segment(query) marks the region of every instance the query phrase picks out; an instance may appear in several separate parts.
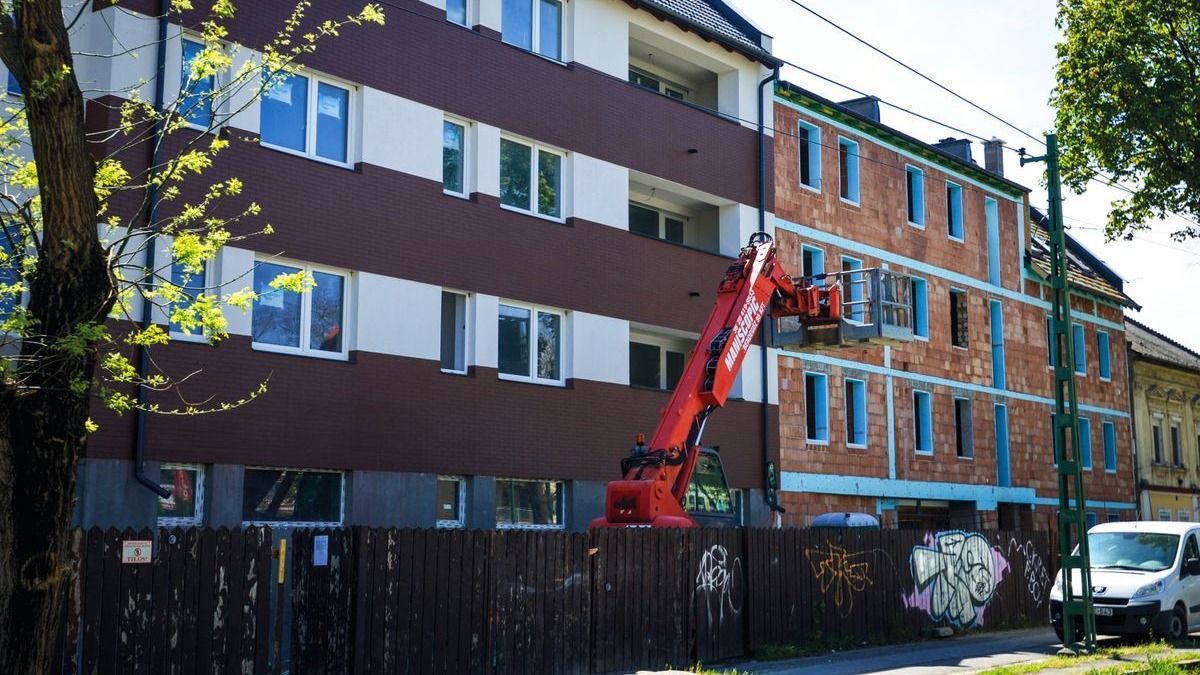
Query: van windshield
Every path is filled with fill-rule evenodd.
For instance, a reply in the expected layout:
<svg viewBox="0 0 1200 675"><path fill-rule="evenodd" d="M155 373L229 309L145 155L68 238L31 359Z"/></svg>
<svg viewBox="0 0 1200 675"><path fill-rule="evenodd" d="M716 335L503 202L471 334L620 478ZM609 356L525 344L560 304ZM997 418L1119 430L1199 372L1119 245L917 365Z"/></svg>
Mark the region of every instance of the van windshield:
<svg viewBox="0 0 1200 675"><path fill-rule="evenodd" d="M1100 532L1088 534L1089 549L1092 568L1124 569L1151 572L1161 571L1173 566L1180 537L1172 534L1123 532Z"/></svg>

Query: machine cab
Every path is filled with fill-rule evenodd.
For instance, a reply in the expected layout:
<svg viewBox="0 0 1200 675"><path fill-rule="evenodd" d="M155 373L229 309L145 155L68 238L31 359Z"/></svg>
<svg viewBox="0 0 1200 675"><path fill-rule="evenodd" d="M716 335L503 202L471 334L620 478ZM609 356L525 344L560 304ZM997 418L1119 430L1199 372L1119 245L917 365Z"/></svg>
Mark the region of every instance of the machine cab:
<svg viewBox="0 0 1200 675"><path fill-rule="evenodd" d="M696 463L685 497L685 509L700 527L732 527L736 525L737 510L727 484L719 453L713 448L702 448Z"/></svg>

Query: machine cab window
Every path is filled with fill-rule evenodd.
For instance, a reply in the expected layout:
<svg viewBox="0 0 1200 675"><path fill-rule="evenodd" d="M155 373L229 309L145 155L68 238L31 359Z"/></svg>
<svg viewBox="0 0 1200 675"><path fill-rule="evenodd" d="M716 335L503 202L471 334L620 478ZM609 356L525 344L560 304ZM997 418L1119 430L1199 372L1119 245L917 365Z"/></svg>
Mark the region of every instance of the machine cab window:
<svg viewBox="0 0 1200 675"><path fill-rule="evenodd" d="M735 506L725 476L719 454L713 449L703 448L698 458L686 493L685 507L689 514L702 526L733 526L735 517Z"/></svg>

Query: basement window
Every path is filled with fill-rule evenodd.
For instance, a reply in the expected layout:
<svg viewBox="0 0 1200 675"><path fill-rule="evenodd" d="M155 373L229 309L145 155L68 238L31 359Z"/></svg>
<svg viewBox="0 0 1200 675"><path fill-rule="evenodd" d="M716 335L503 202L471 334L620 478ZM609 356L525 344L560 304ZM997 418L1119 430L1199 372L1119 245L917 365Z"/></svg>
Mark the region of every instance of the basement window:
<svg viewBox="0 0 1200 675"><path fill-rule="evenodd" d="M829 443L829 433L828 416L829 412L828 389L828 378L826 374L806 372L804 376L805 382L805 394L806 438L811 443Z"/></svg>
<svg viewBox="0 0 1200 675"><path fill-rule="evenodd" d="M958 458L974 458L973 439L972 407L970 398L954 398L956 453Z"/></svg>
<svg viewBox="0 0 1200 675"><path fill-rule="evenodd" d="M965 348L969 347L969 330L967 296L966 291L959 289L951 289L949 294L950 306L950 318L951 344L956 347Z"/></svg>
<svg viewBox="0 0 1200 675"><path fill-rule="evenodd" d="M563 481L510 479L496 478L496 520L498 529L562 529L564 525L564 498Z"/></svg>
<svg viewBox="0 0 1200 675"><path fill-rule="evenodd" d="M344 474L340 472L326 471L247 467L244 472L243 489L243 525L306 526L341 525L344 515Z"/></svg>
<svg viewBox="0 0 1200 675"><path fill-rule="evenodd" d="M461 476L439 476L437 480L437 513L436 526L440 528L461 528L465 526L465 498L466 482Z"/></svg>
<svg viewBox="0 0 1200 675"><path fill-rule="evenodd" d="M203 524L203 504L204 474L203 467L196 465L163 463L160 468L159 486L171 493L169 497L158 499L157 525L161 527L174 526L197 526Z"/></svg>

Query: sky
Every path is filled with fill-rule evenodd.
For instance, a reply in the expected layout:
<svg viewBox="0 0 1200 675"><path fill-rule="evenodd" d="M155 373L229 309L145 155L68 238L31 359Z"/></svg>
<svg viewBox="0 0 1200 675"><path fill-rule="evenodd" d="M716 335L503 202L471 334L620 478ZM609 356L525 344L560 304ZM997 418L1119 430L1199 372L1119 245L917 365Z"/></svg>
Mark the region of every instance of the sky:
<svg viewBox="0 0 1200 675"><path fill-rule="evenodd" d="M798 0L816 12L1022 130L1040 138L1053 127L1054 113L1048 102L1054 84L1055 44L1059 39L1053 0ZM775 55L858 90L986 138L999 137L1015 148L1023 147L1037 156L1044 149L1031 138L961 101L878 54L788 0L726 0L773 37ZM1200 273L1200 241L1174 242L1168 235L1184 223L1176 218L1154 224L1130 241L1105 242L1103 228L1110 203L1125 193L1094 182L1082 196L1064 189L1064 217L1071 235L1126 280L1125 292L1143 308L1126 314L1190 348L1200 352L1200 290L1193 286ZM882 122L929 142L962 134L916 118L886 105L881 107ZM1020 167L1016 154L1005 152L1005 176L1031 189L1031 203L1044 209L1047 202L1041 163ZM859 95L785 65L782 78L833 100L853 99ZM971 151L982 166L983 146L976 141Z"/></svg>

